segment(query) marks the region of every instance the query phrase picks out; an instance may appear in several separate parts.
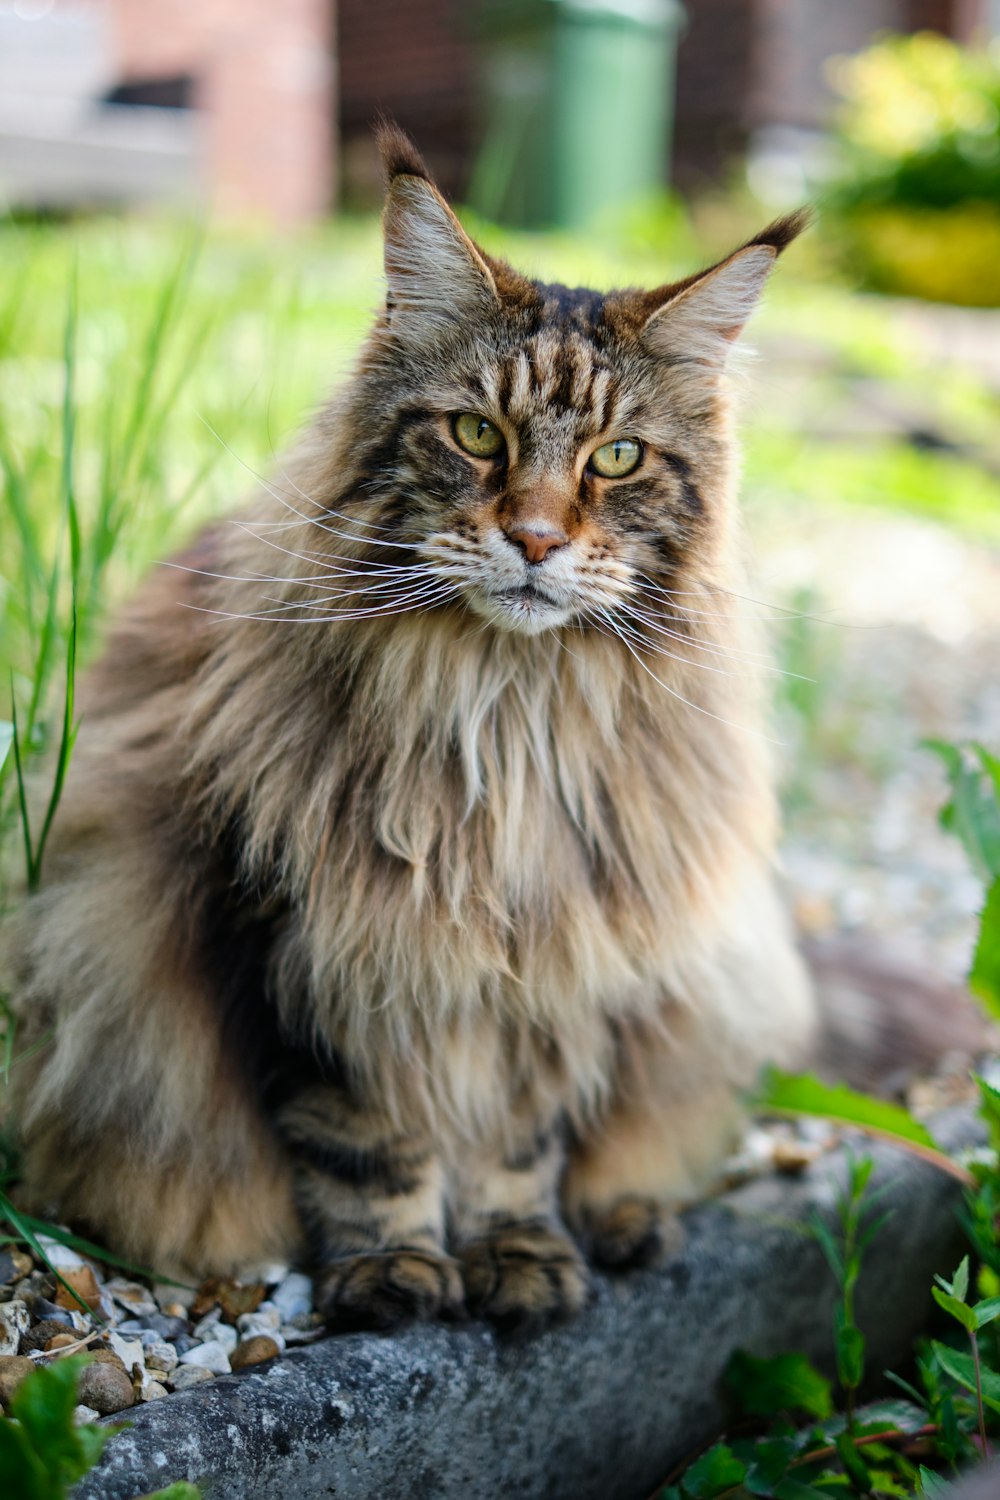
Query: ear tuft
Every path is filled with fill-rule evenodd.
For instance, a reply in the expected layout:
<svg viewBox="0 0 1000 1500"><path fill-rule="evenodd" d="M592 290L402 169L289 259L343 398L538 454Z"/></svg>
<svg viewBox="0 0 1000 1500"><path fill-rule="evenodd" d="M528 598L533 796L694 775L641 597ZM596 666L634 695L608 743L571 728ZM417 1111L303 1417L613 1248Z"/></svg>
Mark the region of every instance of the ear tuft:
<svg viewBox="0 0 1000 1500"><path fill-rule="evenodd" d="M782 253L794 239L811 226L814 219L814 211L810 206L804 206L778 219L745 244L739 248L746 249L757 246L771 247L777 256Z"/></svg>
<svg viewBox="0 0 1000 1500"><path fill-rule="evenodd" d="M393 122L383 117L378 122L375 128L376 145L381 158L387 186L398 176L410 176L432 181L429 169L409 136Z"/></svg>
<svg viewBox="0 0 1000 1500"><path fill-rule="evenodd" d="M642 329L646 345L664 358L696 364L721 373L730 349L753 310L777 256L811 223L812 212L806 207L777 220L714 267L653 295L659 302Z"/></svg>

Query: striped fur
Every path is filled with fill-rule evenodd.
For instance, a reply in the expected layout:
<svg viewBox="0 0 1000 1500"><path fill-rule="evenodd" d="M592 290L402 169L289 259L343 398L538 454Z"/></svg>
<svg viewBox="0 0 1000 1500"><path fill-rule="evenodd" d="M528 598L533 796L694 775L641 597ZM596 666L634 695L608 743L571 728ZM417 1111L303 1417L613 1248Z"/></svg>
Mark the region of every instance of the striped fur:
<svg viewBox="0 0 1000 1500"><path fill-rule="evenodd" d="M585 1252L618 1267L649 1258L664 1241L670 1210L705 1188L734 1135L737 1094L767 1057L792 1062L812 1031L812 1002L770 880L774 814L761 723L758 649L743 617L725 359L777 253L800 225L787 220L700 277L655 291L600 294L532 283L471 244L404 138L387 133L386 304L350 381L235 525L217 526L143 588L88 679L82 731L39 892L17 923L18 998L28 1035L54 1034L20 1072L28 1201L89 1225L133 1257L199 1272L238 1270L280 1251L311 1255L333 1326L379 1325L470 1308L511 1326L572 1314L587 1296ZM505 437L500 458L474 459L455 440L452 415L481 412ZM640 438L644 456L631 476L602 480L587 460L616 435ZM530 563L522 537L547 539L544 559Z"/></svg>

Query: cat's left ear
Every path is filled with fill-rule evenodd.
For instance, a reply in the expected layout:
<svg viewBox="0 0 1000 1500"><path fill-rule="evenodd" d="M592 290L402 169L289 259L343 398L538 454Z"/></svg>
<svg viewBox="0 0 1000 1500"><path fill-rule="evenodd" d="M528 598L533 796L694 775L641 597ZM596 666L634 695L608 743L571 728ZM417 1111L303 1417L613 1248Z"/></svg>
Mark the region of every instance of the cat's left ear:
<svg viewBox="0 0 1000 1500"><path fill-rule="evenodd" d="M499 299L492 271L432 181L425 165L409 139L396 127L383 124L376 135L387 178L387 194L383 220L389 325L395 331L430 336L455 331L456 321L479 317L496 309Z"/></svg>
<svg viewBox="0 0 1000 1500"><path fill-rule="evenodd" d="M781 219L718 264L675 287L664 289L662 303L649 317L641 330L644 341L654 352L675 360L692 361L721 369L731 347L752 312L778 255L811 221L811 211L802 209Z"/></svg>

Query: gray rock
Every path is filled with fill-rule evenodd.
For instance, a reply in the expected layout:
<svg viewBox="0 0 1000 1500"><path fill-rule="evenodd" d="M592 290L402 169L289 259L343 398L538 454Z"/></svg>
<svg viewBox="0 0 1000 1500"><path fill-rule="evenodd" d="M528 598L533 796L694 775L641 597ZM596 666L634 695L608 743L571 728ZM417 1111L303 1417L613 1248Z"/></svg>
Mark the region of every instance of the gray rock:
<svg viewBox="0 0 1000 1500"><path fill-rule="evenodd" d="M97 1421L101 1414L95 1408L82 1404L78 1404L73 1411L73 1420L76 1425L88 1424Z"/></svg>
<svg viewBox="0 0 1000 1500"><path fill-rule="evenodd" d="M144 1333L160 1338L172 1340L182 1336L187 1336L188 1325L185 1319L169 1316L156 1312L143 1317L125 1320L118 1325L118 1331L124 1335L141 1337Z"/></svg>
<svg viewBox="0 0 1000 1500"><path fill-rule="evenodd" d="M215 1379L214 1372L202 1366L194 1365L184 1365L177 1368L170 1378L170 1382L175 1392L180 1392Z"/></svg>
<svg viewBox="0 0 1000 1500"><path fill-rule="evenodd" d="M231 1368L226 1347L218 1340L197 1344L179 1357L182 1364L198 1366L209 1370L216 1374L228 1374Z"/></svg>
<svg viewBox="0 0 1000 1500"><path fill-rule="evenodd" d="M573 1323L534 1339L503 1339L481 1325L417 1327L390 1337L351 1335L331 1338L241 1375L222 1377L135 1411L130 1430L111 1439L100 1464L74 1491L74 1500L123 1500L180 1479L201 1482L216 1500L318 1500L333 1493L343 1500L465 1500L477 1494L515 1494L523 1500L645 1500L676 1462L722 1429L720 1377L736 1346L766 1357L795 1348L831 1370L836 1290L818 1244L789 1227L817 1210L833 1219L835 1169L843 1181L844 1159L837 1153L793 1179L761 1178L685 1215L688 1238L683 1251L658 1270L596 1280L593 1304ZM956 1180L885 1146L873 1145L882 1210L897 1210L867 1252L856 1306L872 1369L900 1367L932 1307L929 1289L933 1271L952 1271L961 1254L954 1211L962 1192ZM973 1138L970 1119L938 1120L935 1133L949 1145ZM188 1384L181 1368L174 1389Z"/></svg>
<svg viewBox="0 0 1000 1500"><path fill-rule="evenodd" d="M24 1300L14 1299L0 1305L0 1357L16 1355L19 1351L21 1336L28 1331L31 1321L28 1306Z"/></svg>

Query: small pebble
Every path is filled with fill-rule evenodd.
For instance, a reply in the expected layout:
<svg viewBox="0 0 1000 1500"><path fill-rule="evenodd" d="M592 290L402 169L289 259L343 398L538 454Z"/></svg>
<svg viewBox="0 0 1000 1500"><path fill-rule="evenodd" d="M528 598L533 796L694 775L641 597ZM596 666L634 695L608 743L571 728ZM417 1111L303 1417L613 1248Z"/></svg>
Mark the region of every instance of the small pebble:
<svg viewBox="0 0 1000 1500"><path fill-rule="evenodd" d="M231 1367L227 1351L221 1342L213 1340L193 1347L180 1356L180 1363L198 1366L208 1369L217 1374L229 1373Z"/></svg>
<svg viewBox="0 0 1000 1500"><path fill-rule="evenodd" d="M271 1293L270 1300L279 1310L281 1322L288 1323L300 1315L310 1313L313 1308L313 1291L311 1278L300 1272L291 1272Z"/></svg>
<svg viewBox="0 0 1000 1500"><path fill-rule="evenodd" d="M265 1288L261 1283L246 1284L227 1278L210 1278L199 1287L198 1293L191 1307L191 1316L198 1318L209 1312L217 1305L221 1310L222 1317L229 1322L234 1322L241 1314L254 1311L264 1298Z"/></svg>
<svg viewBox="0 0 1000 1500"><path fill-rule="evenodd" d="M82 1425L95 1422L100 1417L100 1413L94 1408L83 1404L78 1404L73 1411L73 1420L76 1425Z"/></svg>
<svg viewBox="0 0 1000 1500"><path fill-rule="evenodd" d="M143 1332L153 1332L158 1338L173 1339L187 1334L188 1323L185 1316L170 1316L157 1312L144 1316L140 1319L123 1320L118 1326L118 1332L141 1337Z"/></svg>
<svg viewBox="0 0 1000 1500"><path fill-rule="evenodd" d="M69 1271L78 1271L84 1268L86 1263L78 1253L68 1246L50 1236L39 1235L38 1240L50 1265L64 1275Z"/></svg>
<svg viewBox="0 0 1000 1500"><path fill-rule="evenodd" d="M33 1268L33 1263L30 1257L15 1246L7 1246L0 1254L0 1284L5 1285L12 1283L29 1275Z"/></svg>
<svg viewBox="0 0 1000 1500"><path fill-rule="evenodd" d="M122 1278L115 1278L106 1282L106 1290L117 1304L134 1318L144 1319L150 1316L159 1316L159 1310L157 1304L148 1289L138 1284Z"/></svg>
<svg viewBox="0 0 1000 1500"><path fill-rule="evenodd" d="M53 1352L57 1350L73 1346L79 1342L74 1334L67 1332L64 1332L54 1335L44 1344L44 1352Z"/></svg>
<svg viewBox="0 0 1000 1500"><path fill-rule="evenodd" d="M272 1301L266 1300L253 1312L242 1315L237 1319L237 1326L241 1331L268 1332L281 1326L282 1319L280 1311Z"/></svg>
<svg viewBox="0 0 1000 1500"><path fill-rule="evenodd" d="M144 1369L136 1369L132 1379L133 1391L137 1400L143 1402L155 1399L167 1394L165 1386L157 1379L155 1375Z"/></svg>
<svg viewBox="0 0 1000 1500"><path fill-rule="evenodd" d="M231 1364L234 1370L245 1368L277 1357L281 1352L278 1342L270 1335L255 1335L241 1342L232 1355Z"/></svg>
<svg viewBox="0 0 1000 1500"><path fill-rule="evenodd" d="M192 1348L196 1347L199 1341L190 1335L185 1333L171 1340L180 1356Z"/></svg>
<svg viewBox="0 0 1000 1500"><path fill-rule="evenodd" d="M186 1317L197 1296L197 1288L159 1282L153 1284L152 1293L162 1312L168 1316Z"/></svg>
<svg viewBox="0 0 1000 1500"><path fill-rule="evenodd" d="M108 1346L121 1361L125 1369L130 1372L136 1364L144 1368L145 1357L142 1343L137 1339L125 1339L113 1330L108 1333Z"/></svg>
<svg viewBox="0 0 1000 1500"><path fill-rule="evenodd" d="M68 1328L73 1327L70 1311L43 1297L37 1297L33 1302L31 1310L37 1320L44 1319L61 1322Z"/></svg>
<svg viewBox="0 0 1000 1500"><path fill-rule="evenodd" d="M322 1318L316 1315L315 1321L305 1328L294 1325L283 1325L278 1334L285 1345L289 1347L311 1343L327 1331Z"/></svg>
<svg viewBox="0 0 1000 1500"><path fill-rule="evenodd" d="M35 1367L33 1361L25 1356L8 1355L0 1357L0 1406L6 1408L20 1383Z"/></svg>
<svg viewBox="0 0 1000 1500"><path fill-rule="evenodd" d="M279 1329L265 1328L252 1328L244 1331L240 1341L240 1346L254 1338L268 1338L274 1341L282 1353L285 1349L286 1341L283 1333Z"/></svg>
<svg viewBox="0 0 1000 1500"><path fill-rule="evenodd" d="M55 1278L46 1271L35 1269L31 1273L13 1286L13 1295L15 1299L26 1301L30 1307L40 1296L49 1299L54 1295Z"/></svg>
<svg viewBox="0 0 1000 1500"><path fill-rule="evenodd" d="M102 1307L102 1292L93 1271L89 1266L82 1265L79 1269L69 1268L61 1272L65 1286L62 1281L57 1285L55 1299L56 1305L68 1311L78 1308L80 1298L92 1312Z"/></svg>
<svg viewBox="0 0 1000 1500"><path fill-rule="evenodd" d="M290 1267L287 1262L265 1262L253 1267L249 1277L252 1282L260 1282L266 1287L272 1287L283 1281L289 1275Z"/></svg>
<svg viewBox="0 0 1000 1500"><path fill-rule="evenodd" d="M25 1301L16 1299L0 1305L0 1356L17 1355L22 1337L28 1330L30 1323L29 1309Z"/></svg>
<svg viewBox="0 0 1000 1500"><path fill-rule="evenodd" d="M119 1364L99 1360L87 1365L80 1372L78 1394L81 1404L91 1407L101 1415L108 1415L131 1407L136 1401L130 1376Z"/></svg>
<svg viewBox="0 0 1000 1500"><path fill-rule="evenodd" d="M237 1345L239 1338L236 1328L226 1323L219 1323L213 1331L212 1340L221 1344L227 1355L231 1355Z"/></svg>
<svg viewBox="0 0 1000 1500"><path fill-rule="evenodd" d="M178 1363L178 1353L172 1344L162 1339L157 1341L144 1344L146 1363L148 1369L168 1374L175 1369Z"/></svg>
<svg viewBox="0 0 1000 1500"><path fill-rule="evenodd" d="M220 1323L222 1316L221 1308L216 1307L197 1321L192 1330L192 1336L198 1340L206 1340L215 1336L215 1331Z"/></svg>
<svg viewBox="0 0 1000 1500"><path fill-rule="evenodd" d="M170 1382L175 1392L185 1390L197 1385L215 1378L215 1372L203 1366L186 1364L179 1367L170 1377Z"/></svg>

